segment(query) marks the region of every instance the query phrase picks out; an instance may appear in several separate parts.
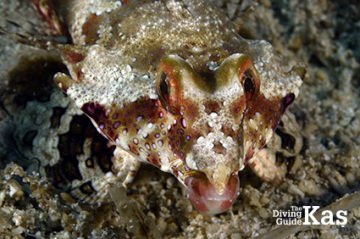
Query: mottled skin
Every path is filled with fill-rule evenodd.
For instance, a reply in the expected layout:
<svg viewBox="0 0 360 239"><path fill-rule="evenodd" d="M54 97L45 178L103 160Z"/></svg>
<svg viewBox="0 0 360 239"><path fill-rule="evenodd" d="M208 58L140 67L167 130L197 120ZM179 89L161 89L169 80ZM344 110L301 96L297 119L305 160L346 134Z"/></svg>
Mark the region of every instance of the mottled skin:
<svg viewBox="0 0 360 239"><path fill-rule="evenodd" d="M64 21L72 40L72 44L55 44L70 72L70 76L60 73L54 78L58 84L91 119L100 132L116 147L112 172L119 176L126 174L124 184L130 182L141 162L147 162L166 172L170 172L187 188L190 200L199 211L211 214L226 211L237 198L239 185L238 172L248 165L264 180L280 180L283 176L283 170L278 170L274 159L264 147L269 143L284 112L298 94L301 80L295 73L284 71L273 54L269 43L262 41L247 41L237 34L231 22L207 2L198 0L132 1L93 1L78 0L74 1L54 1L54 6ZM55 23L46 16L54 14L39 11L50 26L61 24L57 18ZM56 31L62 27L51 27ZM38 7L38 1L32 1Z"/></svg>

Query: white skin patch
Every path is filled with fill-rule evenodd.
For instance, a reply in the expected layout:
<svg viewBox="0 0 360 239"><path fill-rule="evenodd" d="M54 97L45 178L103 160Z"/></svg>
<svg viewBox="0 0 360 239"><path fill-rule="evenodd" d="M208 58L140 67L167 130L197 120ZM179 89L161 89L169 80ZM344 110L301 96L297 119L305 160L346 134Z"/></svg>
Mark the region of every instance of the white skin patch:
<svg viewBox="0 0 360 239"><path fill-rule="evenodd" d="M278 60L274 54L272 48L271 44L263 40L259 41L250 41L254 55L253 59L255 67L258 72L261 79L260 91L267 98L279 96L285 97L290 91L297 97L299 93L299 89L302 84L302 81L300 77L294 73L285 73L281 68L283 67L278 64L272 64L272 62L276 62Z"/></svg>
<svg viewBox="0 0 360 239"><path fill-rule="evenodd" d="M202 107L201 117L193 125L194 129L203 127L206 122L211 127L211 131L203 137L199 137L193 145L192 153L185 161L190 163L189 167L197 169L205 173L210 181L220 190L226 183L231 173L236 169L243 166L242 159L240 155L239 142L236 142L232 137L225 135L222 131L222 125L234 125L235 123L232 117L226 117L227 114L224 107L217 113L206 114L204 107ZM223 153L216 153L216 145L223 148Z"/></svg>
<svg viewBox="0 0 360 239"><path fill-rule="evenodd" d="M193 153L188 153L186 159L186 164L189 168L194 170L198 170L196 163L194 160L194 158Z"/></svg>
<svg viewBox="0 0 360 239"><path fill-rule="evenodd" d="M228 181L229 177L233 171L233 168L238 168L239 161L236 159L240 156L239 154L238 143L234 141L231 137L227 136L227 137L221 132L212 132L204 137L200 137L195 143L193 147L194 157L196 164L197 168L201 171L205 173L210 181L219 191L223 190ZM227 152L224 154L216 153L215 146L217 142L221 144Z"/></svg>
<svg viewBox="0 0 360 239"><path fill-rule="evenodd" d="M154 83L150 78L145 75L138 76L129 65L124 65L120 64L122 57L119 53L110 52L101 46L95 45L90 48L88 55L82 63L82 72L85 78L81 80L81 86L77 83L71 85L67 91L68 95L75 100L76 105L80 107L88 102L98 102L102 105L110 106L111 104L115 104L120 107L127 103L133 102L142 97L148 96L152 99L157 99ZM71 76L76 80L76 75ZM92 60L96 57L96 61Z"/></svg>

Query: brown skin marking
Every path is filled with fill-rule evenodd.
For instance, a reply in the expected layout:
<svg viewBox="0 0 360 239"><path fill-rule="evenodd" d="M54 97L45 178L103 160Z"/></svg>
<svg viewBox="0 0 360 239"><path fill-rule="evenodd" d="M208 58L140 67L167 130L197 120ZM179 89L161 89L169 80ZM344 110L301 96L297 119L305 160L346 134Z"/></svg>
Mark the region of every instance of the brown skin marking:
<svg viewBox="0 0 360 239"><path fill-rule="evenodd" d="M131 152L136 155L139 156L140 154L138 148L138 146L134 144L129 144L128 146Z"/></svg>
<svg viewBox="0 0 360 239"><path fill-rule="evenodd" d="M199 110L197 104L188 99L186 99L182 101L182 107L184 112L186 112L186 117L188 123L189 121L190 125L199 115Z"/></svg>
<svg viewBox="0 0 360 239"><path fill-rule="evenodd" d="M98 123L103 118L100 116L104 115L105 109L105 107L97 103L90 102L85 104L80 108L87 114L87 115Z"/></svg>
<svg viewBox="0 0 360 239"><path fill-rule="evenodd" d="M84 76L83 72L82 72L80 67L74 67L73 69L76 76L77 81L81 81L83 78L83 74Z"/></svg>
<svg viewBox="0 0 360 239"><path fill-rule="evenodd" d="M240 119L238 118L242 117L245 107L246 103L246 99L245 96L241 96L240 98L234 101L230 107L231 111L231 113L236 119Z"/></svg>
<svg viewBox="0 0 360 239"><path fill-rule="evenodd" d="M107 127L106 132L107 130L107 136L108 134L109 138L114 139L115 138L117 134L116 131L115 132L112 126L108 126L110 127Z"/></svg>
<svg viewBox="0 0 360 239"><path fill-rule="evenodd" d="M82 33L84 37L85 35L85 43L88 44L95 44L99 37L98 34L98 28L101 22L103 22L103 17L95 14L91 14L86 20L82 27Z"/></svg>
<svg viewBox="0 0 360 239"><path fill-rule="evenodd" d="M97 103L87 103L81 109L96 122L101 130L109 140L115 141L118 136L123 134L124 129L128 130L126 137L132 140L128 145L130 152L139 157L145 151L149 152L146 159L149 163L157 167L161 168L161 162L159 156L157 155L158 149L153 149L153 144L156 146L157 139L155 135L160 133L160 130L156 130L148 135L138 135L138 130L153 122L154 127L160 127L161 121L161 115L165 120L167 117L159 101L146 98L142 98L142 99L124 106L121 110L114 106L112 106L109 110ZM186 145L190 145L191 141L186 139L187 127L184 128L183 124L180 123L183 116L178 116L176 125L174 123L168 133L167 127L163 129L166 135L169 135L169 147L172 147L172 151L182 158L185 159L185 154L190 148ZM132 122L129 131L129 126L124 122ZM114 126L116 122L116 128ZM136 137L136 143L134 140Z"/></svg>
<svg viewBox="0 0 360 239"><path fill-rule="evenodd" d="M253 162L249 164L248 164L251 168L255 168L256 166L256 162L255 161Z"/></svg>
<svg viewBox="0 0 360 239"><path fill-rule="evenodd" d="M245 157L244 161L245 165L254 155L254 150L252 149L250 149L247 153Z"/></svg>
<svg viewBox="0 0 360 239"><path fill-rule="evenodd" d="M64 47L61 51L62 56L65 60L71 64L76 64L84 60L85 56L84 54L80 53L75 51L75 49L65 48Z"/></svg>
<svg viewBox="0 0 360 239"><path fill-rule="evenodd" d="M136 129L141 128L143 124L148 123L156 123L159 113L162 109L158 107L159 103L155 100L149 99L145 97L135 102L125 105L123 109L118 109L115 105L110 108L110 112L108 115L106 114L107 110L105 107L97 103L87 103L83 105L82 110L91 118L97 123L102 131L110 140L115 141L117 135L122 134L123 130L129 126L124 122L132 122L131 129ZM138 123L137 119L139 115L138 112L141 112L141 116L143 119ZM115 122L123 122L115 128L114 126ZM129 132L129 134L134 134L134 135L138 132L134 130L136 132ZM116 119L112 116L116 113Z"/></svg>
<svg viewBox="0 0 360 239"><path fill-rule="evenodd" d="M184 99L181 103L180 107L183 115L180 115L176 118L177 124L172 126L171 130L168 132L168 136L169 144L171 147L173 152L179 156L183 160L185 160L185 156L191 150L193 143L193 139L199 137L202 133L192 130L192 125L196 118L198 117L199 113L198 107L195 103L188 99ZM181 120L186 120L186 127L183 126Z"/></svg>
<svg viewBox="0 0 360 239"><path fill-rule="evenodd" d="M263 117L266 124L271 126L270 127L273 129L275 129L283 113L281 108L282 102L282 98L279 97L270 99L270 100L266 99L263 95L259 95L258 97L250 102L248 102L248 105L247 110L245 114L246 119L250 119L254 117L256 113L260 113Z"/></svg>
<svg viewBox="0 0 360 239"><path fill-rule="evenodd" d="M187 125L186 129L182 126L181 121L183 118L183 116L176 118L177 123L172 125L171 129L169 130L168 135L169 145L174 153L183 160L185 160L185 155L191 150L192 140L187 140L185 136L190 135L189 129L191 128L191 125ZM184 118L186 119L186 115Z"/></svg>
<svg viewBox="0 0 360 239"><path fill-rule="evenodd" d="M221 131L226 135L231 137L235 139L239 137L239 135L238 137L239 133L233 130L231 126L227 125L222 125Z"/></svg>
<svg viewBox="0 0 360 239"><path fill-rule="evenodd" d="M153 153L151 153L148 155L146 160L152 164L153 165L159 168L161 167L160 159Z"/></svg>
<svg viewBox="0 0 360 239"><path fill-rule="evenodd" d="M205 112L208 114L210 114L214 112L214 113L218 113L220 110L222 106L221 107L220 103L215 101L210 100L208 101L204 104L205 108Z"/></svg>
<svg viewBox="0 0 360 239"><path fill-rule="evenodd" d="M178 177L179 173L179 169L178 171L177 167L173 166L171 169L172 172L175 177Z"/></svg>
<svg viewBox="0 0 360 239"><path fill-rule="evenodd" d="M215 142L214 145L214 149L215 153L219 154L226 155L226 151L227 151L225 147L220 143L222 142Z"/></svg>

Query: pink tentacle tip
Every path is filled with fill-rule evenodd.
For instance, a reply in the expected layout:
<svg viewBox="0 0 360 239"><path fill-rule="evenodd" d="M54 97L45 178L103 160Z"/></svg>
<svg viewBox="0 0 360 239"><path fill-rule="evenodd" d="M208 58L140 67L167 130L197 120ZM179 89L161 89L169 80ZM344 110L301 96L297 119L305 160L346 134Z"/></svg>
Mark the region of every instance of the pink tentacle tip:
<svg viewBox="0 0 360 239"><path fill-rule="evenodd" d="M188 195L189 199L194 207L203 214L212 215L218 214L226 211L232 206L239 194L239 177L235 174L230 177L228 183L220 194L215 190L215 188L204 175L200 175L190 176L185 180L185 183L188 188Z"/></svg>

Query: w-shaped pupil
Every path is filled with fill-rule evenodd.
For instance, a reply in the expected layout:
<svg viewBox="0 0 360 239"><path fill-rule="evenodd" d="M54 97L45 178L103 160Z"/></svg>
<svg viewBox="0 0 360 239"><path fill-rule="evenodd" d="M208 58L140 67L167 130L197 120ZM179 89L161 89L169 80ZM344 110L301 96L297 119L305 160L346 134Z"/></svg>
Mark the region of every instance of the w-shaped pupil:
<svg viewBox="0 0 360 239"><path fill-rule="evenodd" d="M169 95L169 88L167 80L167 76L163 71L161 74L160 91L162 95L162 97L166 100L168 99Z"/></svg>
<svg viewBox="0 0 360 239"><path fill-rule="evenodd" d="M244 89L246 93L250 93L253 94L255 90L255 87L253 79L253 75L250 70L247 70L244 74Z"/></svg>

